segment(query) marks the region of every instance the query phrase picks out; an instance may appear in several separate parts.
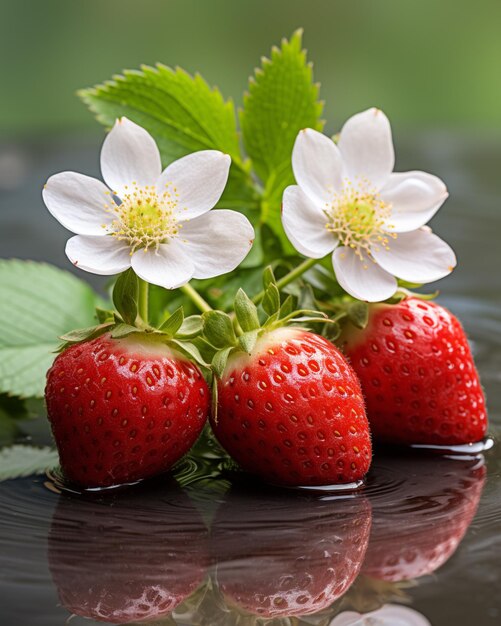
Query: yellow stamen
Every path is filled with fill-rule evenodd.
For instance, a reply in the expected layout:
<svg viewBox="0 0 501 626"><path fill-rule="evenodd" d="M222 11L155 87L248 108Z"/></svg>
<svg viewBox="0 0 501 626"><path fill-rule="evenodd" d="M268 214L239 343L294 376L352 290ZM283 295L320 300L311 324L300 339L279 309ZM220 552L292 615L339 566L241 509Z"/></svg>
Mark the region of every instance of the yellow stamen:
<svg viewBox="0 0 501 626"><path fill-rule="evenodd" d="M121 204L105 205L105 210L115 216L111 224L111 235L121 241L125 241L130 247L131 255L139 249L147 251L151 248L158 250L159 245L178 235L182 225L178 221L177 217L178 209L178 199L174 197L174 191L170 182L166 184L164 190L159 192L154 185L141 187L134 182L130 185L125 187L126 192L121 196ZM104 227L110 229L109 225Z"/></svg>
<svg viewBox="0 0 501 626"><path fill-rule="evenodd" d="M333 233L339 240L341 244L352 249L362 261L372 257L371 250L380 246L389 250L389 238L396 238L396 233L387 232L391 226L387 223L391 215L392 206L382 200L378 192L371 190L370 185L365 180L355 184L350 181L345 181L342 193L334 193L332 202L327 203L324 211L327 218L326 229Z"/></svg>

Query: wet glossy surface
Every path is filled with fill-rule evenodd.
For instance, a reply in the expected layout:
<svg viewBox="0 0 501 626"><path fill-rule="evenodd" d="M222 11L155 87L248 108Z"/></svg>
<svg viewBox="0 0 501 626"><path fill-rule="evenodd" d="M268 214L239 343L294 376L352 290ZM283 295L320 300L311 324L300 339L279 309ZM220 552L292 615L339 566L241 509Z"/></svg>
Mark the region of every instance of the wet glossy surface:
<svg viewBox="0 0 501 626"><path fill-rule="evenodd" d="M157 620L162 624L245 625L254 624L371 625L388 626L493 626L501 623L501 485L501 286L498 239L501 225L498 202L501 143L490 139L480 141L443 134L418 139L396 151L409 157L398 164L399 169L420 168L436 172L448 182L452 198L434 221L435 228L456 248L461 264L453 276L439 285L444 291L439 301L463 319L487 395L492 434L498 443L485 452L485 461L472 450L464 457L446 458L420 450L395 454L378 450L365 486L354 493L297 491L260 488L225 468L215 449L204 444L198 461L186 458L172 477L107 494L57 494L57 478L34 477L0 483L0 626L62 626L72 614L71 625ZM2 192L1 256L43 258L65 266L62 250L65 233L43 213L33 179L26 188ZM65 168L92 172L93 146L88 159L50 152L48 161L41 149L28 150L35 174ZM32 427L34 441L47 441L48 434L41 421ZM34 216L24 234L18 228L23 215ZM358 614L377 611L364 621ZM399 609L400 604L412 607L413 611Z"/></svg>

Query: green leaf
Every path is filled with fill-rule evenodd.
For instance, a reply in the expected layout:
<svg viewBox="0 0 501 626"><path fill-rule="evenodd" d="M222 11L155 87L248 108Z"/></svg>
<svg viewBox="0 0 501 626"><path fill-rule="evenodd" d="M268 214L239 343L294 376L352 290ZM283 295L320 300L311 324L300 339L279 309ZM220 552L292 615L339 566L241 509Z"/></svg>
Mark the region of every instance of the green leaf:
<svg viewBox="0 0 501 626"><path fill-rule="evenodd" d="M223 348L216 353L212 361L212 368L218 379L221 379L224 373L229 357L231 353L235 348L231 346L226 346L228 347Z"/></svg>
<svg viewBox="0 0 501 626"><path fill-rule="evenodd" d="M243 289L240 288L236 294L234 306L236 316L239 324L244 332L256 330L256 329L260 328L260 324L256 305L252 302Z"/></svg>
<svg viewBox="0 0 501 626"><path fill-rule="evenodd" d="M347 309L347 315L350 321L357 327L363 330L367 325L369 317L369 306L366 302L357 301L349 305Z"/></svg>
<svg viewBox="0 0 501 626"><path fill-rule="evenodd" d="M67 272L46 264L17 260L0 260L0 318L2 322L0 333L0 392L21 397L43 396L46 372L53 362L59 344L58 337L73 329L89 326L96 322L94 311L98 298L87 284Z"/></svg>
<svg viewBox="0 0 501 626"><path fill-rule="evenodd" d="M229 345L233 346L237 343L232 321L228 314L221 311L210 311L203 314L204 329L204 333L208 341L216 348L224 348Z"/></svg>
<svg viewBox="0 0 501 626"><path fill-rule="evenodd" d="M14 445L0 449L0 481L29 476L35 474L41 474L47 469L53 467L59 463L59 458L56 450L48 447L37 448L37 447L25 445Z"/></svg>
<svg viewBox="0 0 501 626"><path fill-rule="evenodd" d="M271 59L264 58L261 66L250 79L248 92L244 98L244 106L240 116L245 150L251 159L256 172L264 183L265 197L262 207L262 220L272 226L276 232L281 232L279 208L282 194L285 187L294 182L291 165L292 148L299 131L305 128L322 129L323 123L320 118L324 106L318 100L319 86L313 82L312 66L307 62L306 53L302 48L302 30L297 30L289 41L283 40L280 48L274 47L271 53Z"/></svg>
<svg viewBox="0 0 501 626"><path fill-rule="evenodd" d="M256 344L259 334L259 330L258 329L243 333L238 339L241 349L248 354L250 354L254 348Z"/></svg>
<svg viewBox="0 0 501 626"><path fill-rule="evenodd" d="M107 323L80 329L76 329L68 332L64 334L59 337L62 341L69 343L77 343L94 338L105 332L105 331L113 325L113 323Z"/></svg>
<svg viewBox="0 0 501 626"><path fill-rule="evenodd" d="M203 321L201 315L193 315L184 319L183 323L176 333L176 337L180 339L188 339L193 338L197 336L202 333L203 327Z"/></svg>
<svg viewBox="0 0 501 626"><path fill-rule="evenodd" d="M271 266L268 266L264 269L263 274L263 286L265 290L266 290L270 283L276 284L276 281L273 270Z"/></svg>
<svg viewBox="0 0 501 626"><path fill-rule="evenodd" d="M198 348L194 343L190 342L180 341L176 339L170 339L169 344L175 345L180 352L185 356L195 361L199 365L209 368L210 366L203 357L200 352Z"/></svg>
<svg viewBox="0 0 501 626"><path fill-rule="evenodd" d="M138 278L131 268L120 274L113 289L113 302L118 312L125 323L134 326L138 312L138 297L139 283Z"/></svg>
<svg viewBox="0 0 501 626"><path fill-rule="evenodd" d="M279 313L279 318L284 318L288 316L293 312L295 308L295 304L296 304L294 299L293 296L289 295L285 300L283 304L281 305Z"/></svg>
<svg viewBox="0 0 501 626"><path fill-rule="evenodd" d="M192 76L180 68L174 70L161 64L154 67L142 66L141 70L128 70L103 84L79 92L80 97L96 115L98 120L108 128L112 127L116 119L125 116L145 128L157 142L164 166L189 153L201 150L216 149L230 155L232 162L227 188L217 206L221 208L257 208L259 199L250 175L249 165L243 162L240 151L234 106L231 100L225 101L218 89L210 87L200 75Z"/></svg>
<svg viewBox="0 0 501 626"><path fill-rule="evenodd" d="M99 323L99 324L112 323L114 320L114 311L105 309L98 307L96 307L95 312L96 312L96 316Z"/></svg>
<svg viewBox="0 0 501 626"><path fill-rule="evenodd" d="M171 337L174 337L183 324L184 318L184 311L182 306L175 310L173 314L160 326L160 330Z"/></svg>
<svg viewBox="0 0 501 626"><path fill-rule="evenodd" d="M140 333L144 331L134 326L128 324L118 323L113 329L111 333L112 338L117 339L125 337L135 333Z"/></svg>
<svg viewBox="0 0 501 626"><path fill-rule="evenodd" d="M280 294L276 283L270 282L265 292L262 303L263 310L270 316L275 315L280 309Z"/></svg>

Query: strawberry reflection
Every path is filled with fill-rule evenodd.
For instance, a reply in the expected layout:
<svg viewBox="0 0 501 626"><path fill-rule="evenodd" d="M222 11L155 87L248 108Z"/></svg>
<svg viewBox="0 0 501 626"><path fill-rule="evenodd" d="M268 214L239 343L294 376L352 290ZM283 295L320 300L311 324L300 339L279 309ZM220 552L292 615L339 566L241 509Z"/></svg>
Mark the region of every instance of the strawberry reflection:
<svg viewBox="0 0 501 626"><path fill-rule="evenodd" d="M454 553L472 521L478 506L485 480L485 469L483 458L462 460L439 457L376 457L368 481L368 490L373 510L373 521L370 541L362 571L366 575L378 580L392 583L411 580L434 572L446 562Z"/></svg>
<svg viewBox="0 0 501 626"><path fill-rule="evenodd" d="M211 541L212 553L217 564L215 575L216 583L228 609L265 618L273 618L311 615L326 608L346 592L358 574L365 554L370 530L371 514L369 502L361 496L319 498L295 492L253 490L234 486L227 495L217 512L212 526Z"/></svg>
<svg viewBox="0 0 501 626"><path fill-rule="evenodd" d="M187 496L176 487L161 488L157 486L153 489L141 489L93 500L61 496L54 514L49 535L49 566L62 604L72 613L99 621L115 623L152 620L168 614L197 588L204 578L208 556L207 530L199 514Z"/></svg>

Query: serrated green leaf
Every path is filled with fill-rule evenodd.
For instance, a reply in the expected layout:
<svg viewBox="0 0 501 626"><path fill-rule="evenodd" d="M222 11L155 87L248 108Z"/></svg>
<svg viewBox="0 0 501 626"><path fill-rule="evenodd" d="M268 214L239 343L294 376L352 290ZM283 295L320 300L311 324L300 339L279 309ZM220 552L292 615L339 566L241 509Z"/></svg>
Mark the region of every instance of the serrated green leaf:
<svg viewBox="0 0 501 626"><path fill-rule="evenodd" d="M113 289L113 302L118 312L125 323L134 326L138 312L138 299L139 281L134 271L130 268L118 276Z"/></svg>
<svg viewBox="0 0 501 626"><path fill-rule="evenodd" d="M240 288L237 293L235 298L234 307L238 323L244 332L256 330L260 327L259 319L256 305L252 302L243 289Z"/></svg>
<svg viewBox="0 0 501 626"><path fill-rule="evenodd" d="M46 372L53 362L59 344L58 337L73 329L91 326L95 321L95 308L98 298L87 284L67 272L46 264L17 260L0 260L0 317L2 324L0 331L0 392L21 397L43 396Z"/></svg>
<svg viewBox="0 0 501 626"><path fill-rule="evenodd" d="M229 345L233 346L237 343L232 321L228 314L221 311L210 311L203 314L204 332L206 338L215 348L224 348Z"/></svg>
<svg viewBox="0 0 501 626"><path fill-rule="evenodd" d="M232 162L228 184L217 206L221 208L241 209L258 207L259 198L251 178L248 164L244 163L240 153L234 106L231 100L225 101L218 89L210 87L200 75L192 76L180 68L174 70L161 64L154 67L142 66L141 70L128 70L103 84L79 92L80 97L96 115L98 120L110 129L116 119L125 116L145 128L157 142L164 166L189 153L201 150L216 149L230 155Z"/></svg>
<svg viewBox="0 0 501 626"><path fill-rule="evenodd" d="M245 96L243 109L240 113L241 124L245 148L260 178L265 182L286 163L289 167L293 145L299 131L305 128L322 129L323 124L320 119L323 106L318 100L319 86L313 83L312 65L307 62L306 53L302 48L302 30L297 30L289 40L283 40L280 48L274 47L271 53L271 59L263 58L261 68L256 69L254 77L250 80L248 92Z"/></svg>
<svg viewBox="0 0 501 626"><path fill-rule="evenodd" d="M59 458L56 450L48 447L37 448L37 447L25 445L14 445L0 449L0 481L29 476L35 474L41 474L47 469L53 467L59 463Z"/></svg>
<svg viewBox="0 0 501 626"><path fill-rule="evenodd" d="M173 313L160 327L160 330L171 337L174 337L183 324L184 318L184 312L183 307L178 307Z"/></svg>
<svg viewBox="0 0 501 626"><path fill-rule="evenodd" d="M271 59L263 58L261 66L250 79L248 92L244 98L244 106L240 114L240 118L245 149L251 159L256 172L263 182L265 189L264 199L262 203L262 221L269 224L281 237L282 242L287 248L291 248L281 227L279 210L283 189L294 182L291 165L292 148L299 131L305 128L322 129L323 123L320 118L322 113L323 105L318 99L319 87L313 81L312 65L307 62L306 53L302 48L302 31L298 30L294 33L289 41L283 40L280 48L274 47L271 53Z"/></svg>

